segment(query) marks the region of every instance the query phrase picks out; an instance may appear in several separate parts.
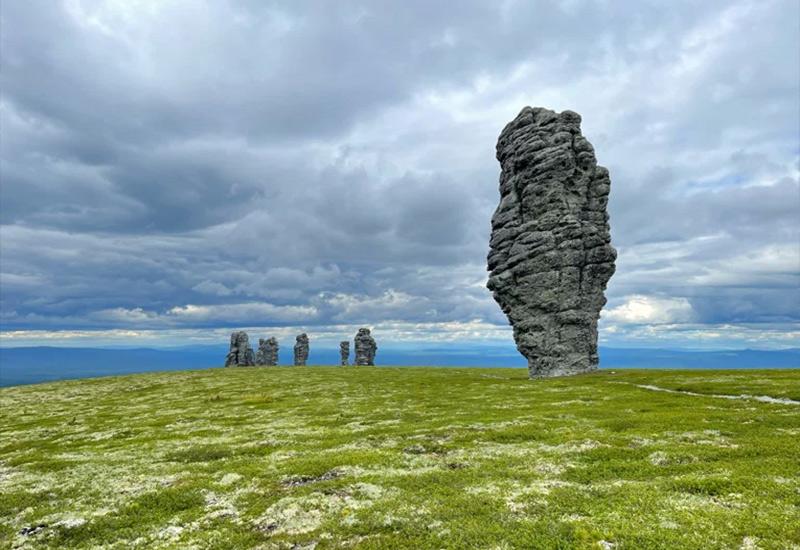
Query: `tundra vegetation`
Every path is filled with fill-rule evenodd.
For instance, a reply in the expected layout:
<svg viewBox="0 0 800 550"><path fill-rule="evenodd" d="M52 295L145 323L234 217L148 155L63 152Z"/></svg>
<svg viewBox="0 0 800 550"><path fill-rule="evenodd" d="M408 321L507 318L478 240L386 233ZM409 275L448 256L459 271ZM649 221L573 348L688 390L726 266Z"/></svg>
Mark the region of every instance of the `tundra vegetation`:
<svg viewBox="0 0 800 550"><path fill-rule="evenodd" d="M0 548L588 548L777 549L800 547L800 371L604 371L562 379L528 380L525 369L271 367L146 374L13 387L0 390Z"/></svg>

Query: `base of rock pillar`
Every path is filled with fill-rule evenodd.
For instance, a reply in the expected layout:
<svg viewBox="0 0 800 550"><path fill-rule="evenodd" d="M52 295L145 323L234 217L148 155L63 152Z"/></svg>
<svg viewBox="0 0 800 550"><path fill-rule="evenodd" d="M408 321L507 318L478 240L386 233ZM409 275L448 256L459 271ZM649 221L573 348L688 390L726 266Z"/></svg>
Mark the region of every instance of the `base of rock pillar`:
<svg viewBox="0 0 800 550"><path fill-rule="evenodd" d="M598 360L597 356L580 355L573 357L541 357L529 360L528 369L530 379L552 378L594 372L598 370Z"/></svg>

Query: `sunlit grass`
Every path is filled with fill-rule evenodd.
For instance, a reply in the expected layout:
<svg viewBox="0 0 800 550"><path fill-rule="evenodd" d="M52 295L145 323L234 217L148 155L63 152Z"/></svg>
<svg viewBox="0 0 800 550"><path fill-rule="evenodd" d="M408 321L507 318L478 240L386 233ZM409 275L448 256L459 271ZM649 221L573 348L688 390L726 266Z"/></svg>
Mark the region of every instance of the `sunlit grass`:
<svg viewBox="0 0 800 550"><path fill-rule="evenodd" d="M290 368L225 369L126 376L0 389L0 547L41 548L186 548L800 548L800 406L674 394L642 389L639 384L700 393L800 398L800 371L616 371L555 380L528 381L524 369Z"/></svg>

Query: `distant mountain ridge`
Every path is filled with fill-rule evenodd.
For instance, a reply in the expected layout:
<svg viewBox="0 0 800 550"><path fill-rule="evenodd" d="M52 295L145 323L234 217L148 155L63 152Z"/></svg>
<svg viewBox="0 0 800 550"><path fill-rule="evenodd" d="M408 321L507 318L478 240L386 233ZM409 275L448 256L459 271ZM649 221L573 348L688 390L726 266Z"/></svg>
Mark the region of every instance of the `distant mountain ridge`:
<svg viewBox="0 0 800 550"><path fill-rule="evenodd" d="M162 349L146 348L78 348L38 346L34 347L0 347L0 386L7 386L73 378L83 378L142 372L211 368L222 366L227 349L226 345L204 345ZM800 349L698 351L634 348L608 348L600 347L600 367L604 369L640 368L733 369L758 368L800 368ZM457 345L416 346L408 345L379 347L377 361L379 365L498 367L525 367L526 363L513 345ZM315 346L312 340L309 364L337 365L339 361L338 347L321 344ZM291 364L291 348L284 345L281 349L280 364Z"/></svg>

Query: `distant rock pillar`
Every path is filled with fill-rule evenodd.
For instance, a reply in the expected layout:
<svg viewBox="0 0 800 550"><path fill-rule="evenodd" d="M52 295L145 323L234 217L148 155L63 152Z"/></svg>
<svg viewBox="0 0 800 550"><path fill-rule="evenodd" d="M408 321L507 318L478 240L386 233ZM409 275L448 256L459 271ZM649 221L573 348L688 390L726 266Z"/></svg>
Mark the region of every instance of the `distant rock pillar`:
<svg viewBox="0 0 800 550"><path fill-rule="evenodd" d="M309 339L306 333L302 333L296 337L296 342L294 348L294 366L305 366L309 355Z"/></svg>
<svg viewBox="0 0 800 550"><path fill-rule="evenodd" d="M246 332L242 331L234 331L231 336L229 353L226 355L225 367L236 366L251 366L255 365L255 355L252 349L249 345L249 338Z"/></svg>
<svg viewBox="0 0 800 550"><path fill-rule="evenodd" d="M259 345L255 355L255 359L256 365L261 366L267 365L267 360L266 356L267 354L266 339L259 339Z"/></svg>
<svg viewBox="0 0 800 550"><path fill-rule="evenodd" d="M269 366L275 366L278 364L279 346L277 339L275 337L271 337L266 340L266 346L265 357L266 361L265 364Z"/></svg>
<svg viewBox="0 0 800 550"><path fill-rule="evenodd" d="M341 366L348 366L349 364L350 345L349 341L341 341L340 346Z"/></svg>
<svg viewBox="0 0 800 550"><path fill-rule="evenodd" d="M377 349L377 345L368 328L360 328L357 333L354 340L355 348L355 364L359 366L374 366L374 361Z"/></svg>

